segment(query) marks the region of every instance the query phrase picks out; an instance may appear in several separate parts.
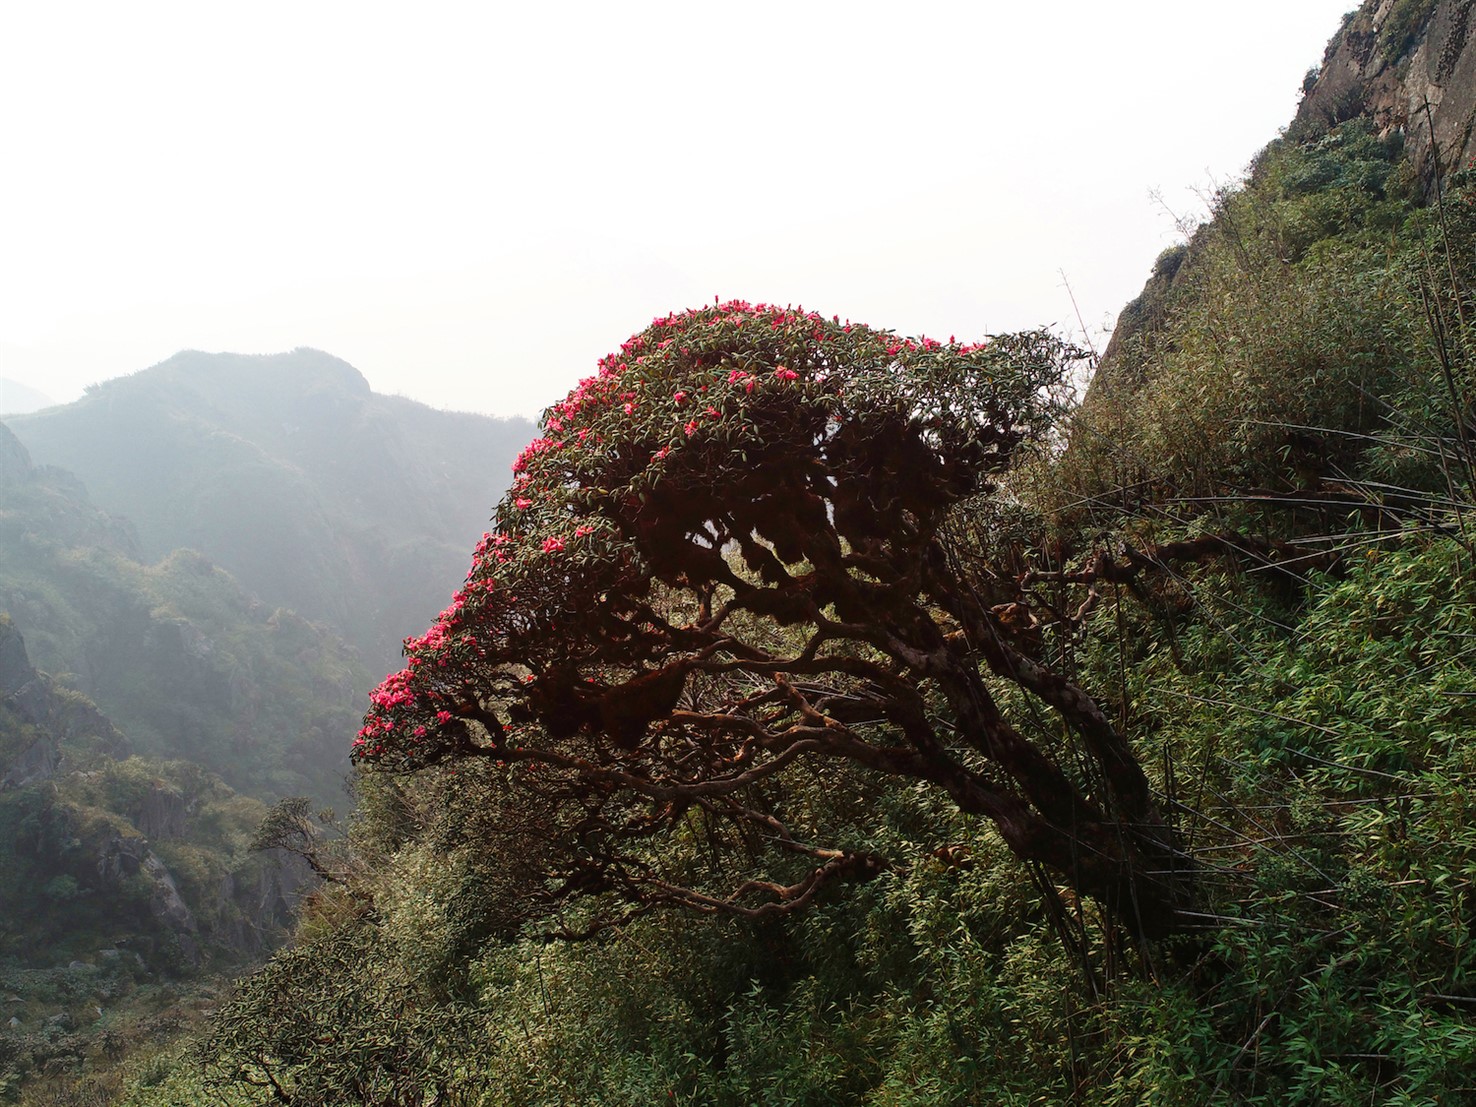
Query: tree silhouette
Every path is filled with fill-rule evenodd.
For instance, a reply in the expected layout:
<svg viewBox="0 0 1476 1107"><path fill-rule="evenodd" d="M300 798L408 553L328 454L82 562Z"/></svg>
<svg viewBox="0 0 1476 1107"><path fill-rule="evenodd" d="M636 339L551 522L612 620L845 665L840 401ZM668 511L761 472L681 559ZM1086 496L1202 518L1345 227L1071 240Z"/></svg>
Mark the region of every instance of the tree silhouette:
<svg viewBox="0 0 1476 1107"><path fill-rule="evenodd" d="M868 851L816 840L786 781L818 770L913 780L942 789L962 811L988 818L1018 857L1048 866L1138 934L1155 937L1183 926L1187 883L1177 848L1129 745L1090 695L1041 659L1028 592L1015 574L961 568L961 556L990 558L990 549L960 549L955 518L987 501L1022 448L1048 435L1075 351L1041 331L970 344L915 340L793 309L729 302L656 320L546 414L462 588L426 635L406 641L407 667L379 686L353 751L356 761L394 772L476 757L503 764L505 788L527 795L528 822L565 843L554 897L613 892L638 912L667 903L757 916L796 909L832 881L870 876L888 862ZM696 826L769 857L769 869L717 888L642 845ZM1012 686L1053 711L1071 737L1071 761L1029 740L1007 719L999 697Z"/></svg>

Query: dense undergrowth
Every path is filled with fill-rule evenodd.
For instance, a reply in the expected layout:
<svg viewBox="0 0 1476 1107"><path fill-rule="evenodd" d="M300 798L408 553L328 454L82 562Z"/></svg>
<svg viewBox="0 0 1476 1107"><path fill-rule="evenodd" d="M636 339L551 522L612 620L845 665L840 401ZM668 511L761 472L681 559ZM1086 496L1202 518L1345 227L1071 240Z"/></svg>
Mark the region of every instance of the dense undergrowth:
<svg viewBox="0 0 1476 1107"><path fill-rule="evenodd" d="M442 774L380 801L423 828L374 878L374 909L330 898L305 925L299 945L246 983L197 1056L132 1101L180 1104L228 1088L228 1102L271 1102L270 1092L241 1082L275 1079L300 1103L393 1102L689 1104L1260 1103L1458 1102L1473 1091L1476 834L1470 810L1476 642L1470 636L1466 554L1456 541L1410 539L1400 550L1361 557L1344 577L1314 579L1291 632L1283 604L1245 595L1246 582L1202 582L1201 595L1243 594L1180 636L1178 662L1164 645L1136 663L1127 689L1148 749L1167 767L1205 883L1205 931L1147 951L1115 943L1089 905L1069 902L1015 862L994 835L916 790L872 796L873 842L908 864L795 920L766 927L680 916L636 922L604 943L565 944L510 936L516 920L500 918L497 879L509 865L489 839L438 846L462 811L445 804L496 785Z"/></svg>
<svg viewBox="0 0 1476 1107"><path fill-rule="evenodd" d="M1200 927L1161 944L1137 945L1043 872L1016 861L993 832L926 790L835 771L793 784L817 827L847 825L894 865L797 917L755 923L678 914L639 918L586 943L551 940L529 906L537 869L495 767L434 769L403 779L366 777L341 877L307 906L296 945L244 982L194 1049L136 1071L124 1102L523 1104L1451 1104L1476 1098L1476 822L1474 818L1476 643L1469 402L1476 231L1471 180L1457 173L1436 208L1423 204L1397 148L1356 120L1326 134L1285 137L1263 153L1245 187L1225 194L1180 259L1154 325L1132 335L1067 429L1067 446L1022 475L1010 524L980 523L980 533L1015 536L1038 559L1073 562L1093 550L1230 530L1305 549L1305 562L1214 561L1102 592L1086 628L1042 641L1129 730L1198 870ZM715 854L697 823L665 844L672 863L744 867L742 853Z"/></svg>
<svg viewBox="0 0 1476 1107"><path fill-rule="evenodd" d="M0 764L11 766L0 786L0 1097L45 1096L50 1088L117 1086L119 1065L128 1056L153 1054L170 1038L194 1026L219 999L220 985L282 943L292 919L289 903L308 878L302 867L252 848L268 808L261 801L235 792L197 764L126 756L126 740L85 697L30 669L14 628L0 616L7 660L6 687L25 681L19 693L0 700Z"/></svg>

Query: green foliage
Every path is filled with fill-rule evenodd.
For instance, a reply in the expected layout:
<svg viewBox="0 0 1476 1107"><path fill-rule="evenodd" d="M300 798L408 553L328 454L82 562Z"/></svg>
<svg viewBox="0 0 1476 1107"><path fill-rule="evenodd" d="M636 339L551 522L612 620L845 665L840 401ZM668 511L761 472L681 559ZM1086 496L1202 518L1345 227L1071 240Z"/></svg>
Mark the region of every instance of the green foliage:
<svg viewBox="0 0 1476 1107"><path fill-rule="evenodd" d="M1476 661L1466 635L1473 595L1462 579L1463 551L1455 543L1369 554L1344 579L1326 582L1290 637L1241 618L1242 646L1230 668L1193 673L1187 686L1201 703L1230 709L1237 723L1233 744L1218 737L1203 789L1221 797L1206 814L1201 847L1218 865L1246 876L1228 880L1217 909L1231 921L1195 971L1220 1004L1217 1016L1197 1019L1198 1043L1187 1059L1215 1076L1228 1101L1285 1102L1368 1101L1370 1096L1398 1093L1418 1102L1461 1094L1473 1044L1469 1026L1472 958L1469 913L1476 872L1476 848L1466 799L1475 765L1468 736L1474 719L1466 696ZM1191 761L1200 752L1188 743L1175 753Z"/></svg>
<svg viewBox="0 0 1476 1107"><path fill-rule="evenodd" d="M1031 485L1031 496L1067 526L1113 521L1147 503L1193 515L1205 499L1252 490L1275 494L1307 490L1325 479L1364 476L1360 466L1396 422L1392 398L1439 382L1426 324L1404 260L1417 257L1422 241L1398 140L1381 140L1361 118L1304 143L1281 139L1262 152L1245 187L1217 197L1214 220L1196 233L1156 312L1157 324L1134 332L1094 385L1070 429L1070 448Z"/></svg>
<svg viewBox="0 0 1476 1107"><path fill-rule="evenodd" d="M203 1073L187 1062L140 1074L123 1103L273 1103L267 1073L298 1103L657 1104L1078 1104L1090 1107L1466 1103L1476 1091L1476 651L1468 423L1476 256L1471 180L1456 174L1442 211L1419 210L1396 148L1355 122L1307 142L1276 142L1181 258L1164 259L1162 303L1143 305L1142 328L1075 420L1068 448L1014 486L1023 501L957 521L976 544L1014 543L1062 558L1118 535L1201 534L1231 522L1341 554L1297 576L1218 565L1132 587L1104 584L1080 626L1040 628L1041 650L1095 689L1132 738L1200 873L1200 932L1129 947L1091 902L1014 857L995 832L928 788L895 780L867 788L847 772L798 774L780 796L817 836L841 830L896 863L844 897L820 897L807 913L757 920L648 914L579 943L554 942L527 921L543 911L548 827L532 791L510 805L502 766L460 766L361 781L353 891L320 896L294 951L242 987L202 1051ZM643 859L679 875L705 853L701 821L689 821ZM1430 5L1404 0L1392 7L1379 48L1401 55ZM1031 737L1071 746L1042 712ZM1028 713L1035 701L1004 688L1003 706ZM720 862L741 878L748 858L734 850ZM15 826L35 835L35 812L15 810Z"/></svg>
<svg viewBox="0 0 1476 1107"><path fill-rule="evenodd" d="M67 874L60 874L47 881L41 890L41 894L44 898L57 904L64 904L77 898L81 893L81 888L75 879Z"/></svg>
<svg viewBox="0 0 1476 1107"><path fill-rule="evenodd" d="M257 1088L281 1088L298 1103L384 1102L409 1103L437 1102L437 1089L449 1087L463 1062L475 1055L481 1028L454 1003L427 1003L408 966L400 964L393 944L373 922L341 928L279 954L269 967L242 981L203 1047L213 1066L210 1084L240 1083Z"/></svg>
<svg viewBox="0 0 1476 1107"><path fill-rule="evenodd" d="M1200 937L1153 950L1146 965L1112 942L1092 910L1058 889L1047 895L991 832L927 791L894 786L872 797L866 818L872 846L906 862L845 897L767 924L676 916L635 921L601 941L554 945L488 920L523 895L505 878L522 845L498 834L492 784L445 771L408 781L366 781L377 793L355 831L360 849L383 860L363 878L375 910L324 903L297 950L244 989L204 1053L207 1082L265 1105L262 1064L303 1103L369 1102L384 1094L492 1104L945 1104L1074 1102L1097 1105L1459 1102L1470 1093L1476 879L1470 689L1476 681L1465 552L1457 542L1412 539L1356 561L1293 601L1246 578L1207 575L1191 586L1201 614L1172 628L1130 608L1123 632L1138 653L1125 690L1140 738L1173 764L1185 835L1209 876L1202 910L1221 921ZM1119 664L1114 619L1103 620L1082 662L1105 679ZM816 780L814 801L835 820L857 820L835 780ZM144 1094L201 1080L185 1065L126 1103L187 1102Z"/></svg>

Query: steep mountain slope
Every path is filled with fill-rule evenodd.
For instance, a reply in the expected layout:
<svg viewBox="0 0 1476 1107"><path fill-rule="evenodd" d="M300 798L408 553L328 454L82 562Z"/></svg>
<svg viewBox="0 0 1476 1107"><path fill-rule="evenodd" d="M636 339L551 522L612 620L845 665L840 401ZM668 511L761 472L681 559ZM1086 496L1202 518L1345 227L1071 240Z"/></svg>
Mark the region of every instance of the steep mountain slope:
<svg viewBox="0 0 1476 1107"><path fill-rule="evenodd" d="M1437 166L1447 171L1463 165L1476 150L1476 50L1471 49L1472 32L1476 27L1476 5L1469 0L1379 0L1352 11L1327 48L1322 64L1309 74L1309 84L1292 130L1331 126L1359 116L1370 120L1381 134L1405 133L1412 165L1427 181L1433 181Z"/></svg>
<svg viewBox="0 0 1476 1107"><path fill-rule="evenodd" d="M127 740L88 699L59 685L31 665L22 636L6 618L0 616L0 820L9 832L0 836L0 884L6 909L0 916L0 957L52 960L88 954L86 943L131 933L135 949L142 934L177 967L196 964L203 955L235 956L260 951L286 922L291 899L306 875L295 864L285 886L274 873L280 866L251 857L248 847L268 808L229 789L219 779L186 762L149 760L132 756Z"/></svg>
<svg viewBox="0 0 1476 1107"><path fill-rule="evenodd" d="M232 971L282 941L300 893L311 884L307 865L294 856L253 851L253 835L267 812L265 804L237 793L195 764L131 757L127 740L91 702L32 667L21 634L0 614L0 994L5 995L4 1024L0 1028L0 1096L43 1072L76 1064L88 1053L117 1054L141 1041L155 1047L168 1021L150 1017L173 996L179 978L197 978L201 970Z"/></svg>
<svg viewBox="0 0 1476 1107"><path fill-rule="evenodd" d="M142 754L194 761L259 798L308 793L336 803L346 765L344 738L352 732L367 672L352 651L336 637L287 610L269 608L245 593L230 575L196 552L175 552L154 565L143 564L132 527L94 507L76 478L58 469L34 466L20 442L0 424L0 612L7 612L41 666L98 702Z"/></svg>
<svg viewBox="0 0 1476 1107"><path fill-rule="evenodd" d="M1305 200L1298 210L1289 205L1271 219L1264 213L1221 211L1190 243L1167 250L1158 259L1142 293L1122 311L1093 385L1094 391L1141 383L1142 362L1154 342L1161 340L1175 286L1193 297L1194 265L1184 266L1236 231L1236 218L1266 237L1277 236L1278 261L1294 262L1319 240L1338 240L1353 230L1389 230L1372 209L1389 198L1401 204L1412 190L1433 201L1436 182L1467 165L1476 153L1476 0L1369 0L1348 14L1328 45L1321 63L1308 71L1303 98L1282 142L1273 142L1252 167L1252 180L1275 170L1279 155L1302 156L1282 191L1282 200ZM1348 132L1339 131L1344 123L1356 124ZM1396 167L1406 176L1390 177Z"/></svg>
<svg viewBox="0 0 1476 1107"><path fill-rule="evenodd" d="M185 352L147 370L99 384L75 404L9 420L12 428L38 462L76 472L98 503L135 523L143 556L152 560L180 547L198 550L228 570L267 603L286 605L310 618L330 621L355 645L372 668L394 667L401 639L433 615L465 573L467 558L510 474L511 462L532 433L527 421L438 411L402 398L374 394L357 370L328 354L302 349L272 357Z"/></svg>

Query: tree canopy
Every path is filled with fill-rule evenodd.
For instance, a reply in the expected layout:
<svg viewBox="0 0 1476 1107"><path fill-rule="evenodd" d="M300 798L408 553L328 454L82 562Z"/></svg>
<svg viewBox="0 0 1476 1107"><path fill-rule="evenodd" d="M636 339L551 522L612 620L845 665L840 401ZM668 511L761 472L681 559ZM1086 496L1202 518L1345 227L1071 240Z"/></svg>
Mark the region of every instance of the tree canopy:
<svg viewBox="0 0 1476 1107"><path fill-rule="evenodd" d="M515 464L515 480L452 603L424 635L406 641L407 666L378 687L352 754L359 763L397 772L476 756L506 765L508 783L566 844L555 895L611 891L642 910L668 902L755 915L794 909L834 879L865 878L888 861L865 850L814 840L782 790L786 775L837 762L942 788L962 810L990 818L1015 854L1053 869L1141 934L1158 934L1179 926L1184 883L1176 849L1130 747L1091 697L1042 660L1031 631L1035 615L1020 575L963 565L950 531L962 506L986 500L1024 447L1048 435L1076 351L1042 330L973 343L912 339L800 310L734 301L660 318L600 362L599 371L544 414L541 431ZM751 851L775 850L779 874L716 889L662 868L638 844L693 819L728 830ZM1055 712L1071 740L1069 757L1026 738L1001 708L1001 690L1012 686Z"/></svg>

